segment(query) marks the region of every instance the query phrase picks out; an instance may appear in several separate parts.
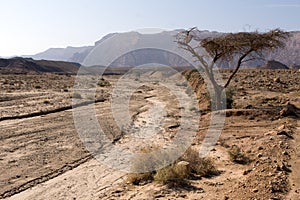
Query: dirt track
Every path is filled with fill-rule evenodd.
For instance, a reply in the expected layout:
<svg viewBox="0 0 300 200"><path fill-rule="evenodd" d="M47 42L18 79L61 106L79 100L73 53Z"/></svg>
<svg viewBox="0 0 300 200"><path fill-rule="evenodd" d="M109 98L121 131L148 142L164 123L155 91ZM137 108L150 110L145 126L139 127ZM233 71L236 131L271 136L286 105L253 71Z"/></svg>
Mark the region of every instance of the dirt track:
<svg viewBox="0 0 300 200"><path fill-rule="evenodd" d="M37 116L33 117L25 111L19 115L14 116L12 112L5 115L0 123L1 127L1 138L0 142L1 146L1 184L0 197L8 197L16 194L33 187L42 184L50 179L55 182L61 180L61 175L70 170L86 162L87 170L95 170L100 174L96 177L103 180L108 174L98 170L99 164L95 160L91 160L92 156L85 148L75 129L73 119L72 110L69 106L58 108L53 107L43 112L34 112ZM110 109L111 103L108 99L104 101L100 99L95 105L97 112L97 116L103 125L108 137L112 141L118 141L122 139L123 146L133 146L126 143L126 138L120 138L120 131L112 121ZM154 88L140 89L140 92L135 95L132 100L131 112L138 120L143 121L148 120L144 117L137 116L146 114L153 104L150 100L156 95L150 94ZM31 97L35 98L39 96L39 93L31 92L31 94L24 99L18 99L19 103ZM75 182L79 182L88 172L84 171L82 176L75 175ZM164 99L170 97L166 91L161 90L161 93L165 93ZM80 106L74 109L85 109L85 106ZM173 121L169 121L167 125L171 126ZM136 126L139 128L141 122L137 122ZM90 191L84 191L85 195L89 192L94 193ZM48 192L52 189L46 187ZM35 110L39 109L37 104ZM104 183L110 185L112 182ZM149 124L155 124L155 121ZM106 167L106 170L112 171ZM21 193L22 198L24 193ZM101 169L105 167L100 166Z"/></svg>

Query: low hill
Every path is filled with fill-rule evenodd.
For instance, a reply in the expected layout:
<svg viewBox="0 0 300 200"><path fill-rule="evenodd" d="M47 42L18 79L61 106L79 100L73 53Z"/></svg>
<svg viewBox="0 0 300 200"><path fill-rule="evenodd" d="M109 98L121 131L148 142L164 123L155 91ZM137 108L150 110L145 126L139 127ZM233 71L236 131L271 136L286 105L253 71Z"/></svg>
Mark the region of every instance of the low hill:
<svg viewBox="0 0 300 200"><path fill-rule="evenodd" d="M289 69L289 67L283 64L282 63L275 60L269 60L271 61L267 61L264 65L262 65L257 68L264 69Z"/></svg>
<svg viewBox="0 0 300 200"><path fill-rule="evenodd" d="M71 62L58 61L40 60L34 60L30 58L25 58L15 57L17 58L5 59L0 59L0 73L46 73L44 72L53 73L77 73L78 70L80 66L80 64Z"/></svg>
<svg viewBox="0 0 300 200"><path fill-rule="evenodd" d="M290 69L300 69L300 65L298 65L292 64L294 65L290 65Z"/></svg>

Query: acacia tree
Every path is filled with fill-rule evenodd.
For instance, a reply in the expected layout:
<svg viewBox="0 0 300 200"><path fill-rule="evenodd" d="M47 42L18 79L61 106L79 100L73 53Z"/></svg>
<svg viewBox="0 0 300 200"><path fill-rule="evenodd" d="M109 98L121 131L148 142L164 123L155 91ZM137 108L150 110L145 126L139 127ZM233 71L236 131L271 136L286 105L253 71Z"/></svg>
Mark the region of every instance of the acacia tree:
<svg viewBox="0 0 300 200"><path fill-rule="evenodd" d="M243 63L257 59L262 58L264 53L268 51L272 51L279 48L283 48L285 45L285 40L289 37L289 33L279 29L275 29L265 33L255 32L243 32L224 34L214 37L207 37L203 39L198 38L200 31L194 27L194 28L180 32L177 36L177 42L179 46L189 52L200 63L200 67L204 72L213 87L215 94L215 109L219 110L226 106L222 100L222 94L238 71ZM233 62L235 66L233 71L223 86L216 81L214 74L214 68L223 61L229 61ZM200 49L205 49L206 54L200 51Z"/></svg>

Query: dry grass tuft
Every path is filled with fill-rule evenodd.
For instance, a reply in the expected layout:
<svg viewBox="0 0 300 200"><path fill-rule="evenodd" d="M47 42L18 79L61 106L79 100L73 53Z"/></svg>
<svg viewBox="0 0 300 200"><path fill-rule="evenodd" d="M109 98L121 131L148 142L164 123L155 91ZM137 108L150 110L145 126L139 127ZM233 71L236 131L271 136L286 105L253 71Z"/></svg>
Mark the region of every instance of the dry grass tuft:
<svg viewBox="0 0 300 200"><path fill-rule="evenodd" d="M240 164L247 164L249 162L249 158L247 158L243 151L237 146L235 145L231 147L228 151L229 157L230 155L230 160L233 162Z"/></svg>
<svg viewBox="0 0 300 200"><path fill-rule="evenodd" d="M143 185L149 183L153 181L153 173L148 172L146 173L131 173L127 175L127 179L128 183L135 185Z"/></svg>
<svg viewBox="0 0 300 200"><path fill-rule="evenodd" d="M189 179L192 179L204 177L211 177L219 174L219 172L214 165L213 161L208 158L203 158L199 157L199 152L193 148L189 148L177 161L172 164L152 172L132 173L128 175L128 182L135 185L139 185L151 182L153 180L159 183L177 187L182 186L189 185ZM144 156L136 160L133 164L133 169L137 172L141 171L146 168L158 161L152 156Z"/></svg>

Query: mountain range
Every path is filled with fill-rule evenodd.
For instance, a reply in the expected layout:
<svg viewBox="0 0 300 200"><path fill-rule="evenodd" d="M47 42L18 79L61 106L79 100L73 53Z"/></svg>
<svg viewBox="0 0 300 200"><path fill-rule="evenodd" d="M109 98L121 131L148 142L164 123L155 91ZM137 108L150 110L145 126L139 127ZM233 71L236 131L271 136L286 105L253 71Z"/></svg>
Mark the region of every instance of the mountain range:
<svg viewBox="0 0 300 200"><path fill-rule="evenodd" d="M40 59L62 61L75 62L83 64L86 58L102 44L109 39L111 39L113 36L119 38L118 44L114 44L120 49L125 48L124 45L126 45L144 40L146 39L149 43L154 42L158 40L163 41L166 36L170 37L174 37L180 30L175 30L173 31L166 31L149 36L148 34L142 34L137 32L119 33L111 33L105 36L100 40L95 42L93 46L74 47L60 48L52 48L40 53L34 55L26 56L35 59ZM254 67L266 64L266 62L270 60L274 60L278 61L291 68L300 65L300 31L295 31L291 32L291 36L286 43L286 47L283 49L279 49L271 53L267 53L264 61L257 61L249 63L247 67ZM152 58L155 62L155 59L159 59L161 64L169 65L173 65L180 66L185 65L182 60L178 59L170 54L165 54L154 49L146 49L148 50L133 53L126 56L121 59L119 59L118 63L114 62L118 66L136 66L141 63L145 63L148 61L142 60ZM224 34L226 33L211 31L204 30L199 32L197 36L199 38L212 37ZM225 65L221 66L226 68L231 66ZM99 65L96 61L93 65ZM106 50L100 52L106 52Z"/></svg>

